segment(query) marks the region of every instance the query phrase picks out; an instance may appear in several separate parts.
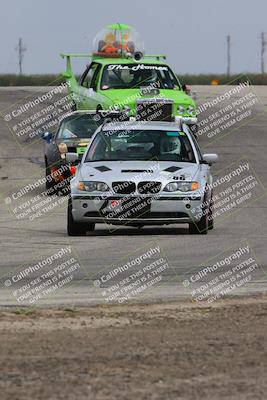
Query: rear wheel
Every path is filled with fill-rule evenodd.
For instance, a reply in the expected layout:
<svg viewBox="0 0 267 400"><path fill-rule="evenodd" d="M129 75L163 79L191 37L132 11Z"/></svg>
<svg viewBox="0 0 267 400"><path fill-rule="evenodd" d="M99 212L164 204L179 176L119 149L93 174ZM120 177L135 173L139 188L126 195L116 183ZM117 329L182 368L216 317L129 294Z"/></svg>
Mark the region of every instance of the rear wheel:
<svg viewBox="0 0 267 400"><path fill-rule="evenodd" d="M72 204L71 197L68 202L68 210L67 227L67 231L69 236L85 236L87 231L94 231L95 227L94 223L87 224L76 222L74 221L72 213Z"/></svg>

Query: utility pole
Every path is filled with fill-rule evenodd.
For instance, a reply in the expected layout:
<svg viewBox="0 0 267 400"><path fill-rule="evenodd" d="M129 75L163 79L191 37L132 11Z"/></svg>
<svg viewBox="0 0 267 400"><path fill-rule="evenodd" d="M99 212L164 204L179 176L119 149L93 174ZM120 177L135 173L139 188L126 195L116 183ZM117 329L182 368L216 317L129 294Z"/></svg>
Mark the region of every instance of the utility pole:
<svg viewBox="0 0 267 400"><path fill-rule="evenodd" d="M263 31L261 34L261 72L263 76L265 73L265 69L264 58L266 46L267 43L265 38L265 34Z"/></svg>
<svg viewBox="0 0 267 400"><path fill-rule="evenodd" d="M19 70L19 74L22 75L22 64L24 56L24 52L28 49L27 48L23 46L22 38L19 38L18 46L14 49L18 52L18 58Z"/></svg>
<svg viewBox="0 0 267 400"><path fill-rule="evenodd" d="M227 75L229 78L231 71L231 38L229 34L227 36Z"/></svg>

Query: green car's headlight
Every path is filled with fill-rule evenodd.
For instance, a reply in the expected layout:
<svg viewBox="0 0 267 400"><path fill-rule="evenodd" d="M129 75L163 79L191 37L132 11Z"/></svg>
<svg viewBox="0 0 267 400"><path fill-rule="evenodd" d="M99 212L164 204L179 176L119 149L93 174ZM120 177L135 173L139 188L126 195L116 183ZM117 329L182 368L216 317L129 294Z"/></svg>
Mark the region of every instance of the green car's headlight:
<svg viewBox="0 0 267 400"><path fill-rule="evenodd" d="M120 106L119 105L115 103L112 108L113 108L114 111L121 111Z"/></svg>
<svg viewBox="0 0 267 400"><path fill-rule="evenodd" d="M123 112L128 113L132 112L131 111L131 107L127 105L126 104L123 108Z"/></svg>
<svg viewBox="0 0 267 400"><path fill-rule="evenodd" d="M195 115L196 111L194 107L190 105L188 108L188 113L191 115Z"/></svg>
<svg viewBox="0 0 267 400"><path fill-rule="evenodd" d="M174 192L178 191L185 192L192 191L196 190L200 188L200 183L195 181L191 182L171 182L166 185L163 190L163 191L168 192Z"/></svg>
<svg viewBox="0 0 267 400"><path fill-rule="evenodd" d="M179 105L178 107L178 111L180 114L184 114L184 113L188 114L192 116L193 115L195 115L196 111L195 107L194 107L191 105L189 105L187 109L185 106Z"/></svg>
<svg viewBox="0 0 267 400"><path fill-rule="evenodd" d="M79 190L91 192L96 191L101 192L105 192L109 190L109 188L107 184L103 182L85 181L79 181L77 185L77 189Z"/></svg>

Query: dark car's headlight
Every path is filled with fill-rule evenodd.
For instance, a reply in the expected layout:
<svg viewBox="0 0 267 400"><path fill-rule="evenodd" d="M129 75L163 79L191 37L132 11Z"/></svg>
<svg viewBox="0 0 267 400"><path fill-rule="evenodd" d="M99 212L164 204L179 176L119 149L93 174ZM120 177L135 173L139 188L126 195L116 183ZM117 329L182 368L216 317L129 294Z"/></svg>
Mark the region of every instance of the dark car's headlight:
<svg viewBox="0 0 267 400"><path fill-rule="evenodd" d="M163 190L163 191L168 192L182 191L183 192L193 191L199 189L200 187L200 183L195 181L191 181L193 182L171 182L166 185Z"/></svg>
<svg viewBox="0 0 267 400"><path fill-rule="evenodd" d="M96 191L101 192L105 192L109 190L109 186L105 183L103 182L91 181L79 181L77 185L77 189L79 190L91 192Z"/></svg>

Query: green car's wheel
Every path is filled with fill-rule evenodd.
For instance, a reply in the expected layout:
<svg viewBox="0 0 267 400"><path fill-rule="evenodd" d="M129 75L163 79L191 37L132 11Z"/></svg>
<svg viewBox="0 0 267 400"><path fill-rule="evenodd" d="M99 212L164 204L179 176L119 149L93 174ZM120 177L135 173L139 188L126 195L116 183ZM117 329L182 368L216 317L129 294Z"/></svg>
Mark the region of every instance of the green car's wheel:
<svg viewBox="0 0 267 400"><path fill-rule="evenodd" d="M71 198L69 198L68 203L68 208L67 227L67 232L69 236L84 236L86 235L86 231L93 231L95 227L95 224L91 223L92 224L86 224L75 222L72 215L72 203Z"/></svg>

